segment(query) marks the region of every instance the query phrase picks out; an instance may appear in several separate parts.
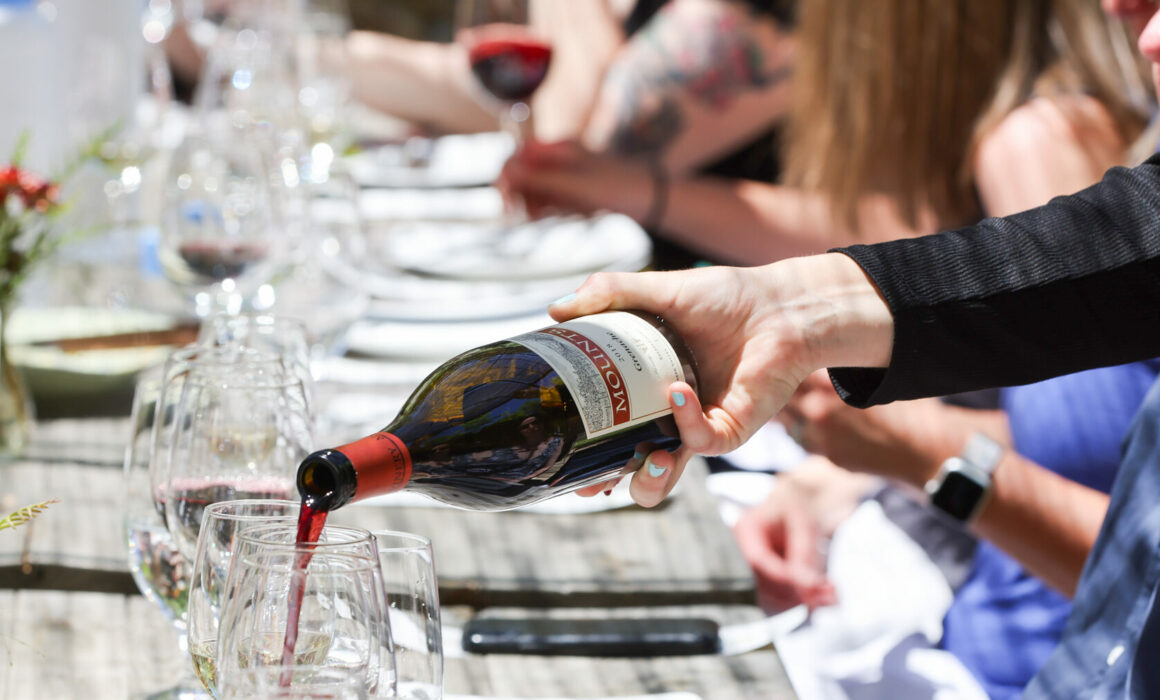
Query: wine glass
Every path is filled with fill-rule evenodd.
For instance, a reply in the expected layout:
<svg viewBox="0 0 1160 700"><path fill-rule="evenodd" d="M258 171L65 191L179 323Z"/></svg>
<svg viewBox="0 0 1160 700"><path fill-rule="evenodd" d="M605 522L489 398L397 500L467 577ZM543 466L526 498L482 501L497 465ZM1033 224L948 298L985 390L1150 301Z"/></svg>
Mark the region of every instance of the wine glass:
<svg viewBox="0 0 1160 700"><path fill-rule="evenodd" d="M165 508L167 525L182 554L193 560L204 509L214 502L247 498L291 498L294 494L295 469L312 445L313 420L306 387L300 373L280 358L245 348L231 354L236 356L196 362L183 379L180 395L174 404L173 425L168 449Z"/></svg>
<svg viewBox="0 0 1160 700"><path fill-rule="evenodd" d="M163 378L162 368L155 368L144 373L136 384L130 417L131 430L124 461L125 510L123 523L128 549L129 569L140 592L155 604L173 624L183 653L187 650L187 612L189 584L188 563L178 550L166 526L163 512L159 511L155 502L150 474L150 467L155 428L164 411L159 409ZM186 672L173 687L148 695L149 700L190 700L204 696L188 665L182 665Z"/></svg>
<svg viewBox="0 0 1160 700"><path fill-rule="evenodd" d="M377 530L372 532L377 546L386 592L390 625L394 644L399 697L415 700L441 700L443 696L443 656L439 598L431 542L424 536L403 531Z"/></svg>
<svg viewBox="0 0 1160 700"><path fill-rule="evenodd" d="M253 350L279 357L302 378L309 398L313 393L313 380L310 363L311 355L311 345L306 325L301 319L260 312L245 312L238 314L215 314L202 322L196 343L207 348L232 348L236 350Z"/></svg>
<svg viewBox="0 0 1160 700"><path fill-rule="evenodd" d="M195 669L204 686L212 692L217 688L216 662L222 598L231 561L241 534L253 531L280 537L280 541L294 542L300 506L298 501L270 499L242 499L215 503L206 507L193 563L190 585L188 623L189 647ZM324 528L320 538L325 544L321 548L331 547L340 551L348 549L368 557L373 551L373 540L365 529L333 527Z"/></svg>
<svg viewBox="0 0 1160 700"><path fill-rule="evenodd" d="M189 650L197 676L207 690L213 691L216 687L215 663L220 615L221 592L224 587L235 542L239 531L247 527L274 524L293 527L297 520L300 505L297 501L274 499L240 499L213 503L205 508L192 567L188 611L188 630Z"/></svg>
<svg viewBox="0 0 1160 700"><path fill-rule="evenodd" d="M272 665L240 670L227 675L220 686L218 696L220 700L368 700L363 676L355 671L319 665ZM382 694L376 694L375 698L383 698Z"/></svg>
<svg viewBox="0 0 1160 700"><path fill-rule="evenodd" d="M552 55L551 44L529 26L529 9L527 0L461 0L457 8L458 39L466 45L471 70L476 80L493 103L498 103L501 125L513 136L517 150L529 131L531 114L530 100L547 75Z"/></svg>
<svg viewBox="0 0 1160 700"><path fill-rule="evenodd" d="M351 91L346 50L346 38L352 28L347 0L302 0L294 39L299 88L297 98L299 114L305 128L309 149L309 158L303 171L306 181L316 185L329 181L331 167L349 144L349 132L345 119Z"/></svg>
<svg viewBox="0 0 1160 700"><path fill-rule="evenodd" d="M371 541L369 557L360 544L332 543L328 546L301 544L269 536L269 532L262 534L243 533L232 557L222 600L216 670L221 679L239 670L270 664L314 664L360 671L368 691L376 692L383 683L386 691L394 693L394 662L389 625L385 608L381 569Z"/></svg>
<svg viewBox="0 0 1160 700"><path fill-rule="evenodd" d="M269 176L273 157L263 145L262 136L245 127L224 127L214 132L194 125L173 154L167 176L158 253L163 271L168 280L186 295L197 315L203 318L215 312L238 313L246 297L277 270L286 252L289 238L284 224L287 211L275 188L279 184Z"/></svg>

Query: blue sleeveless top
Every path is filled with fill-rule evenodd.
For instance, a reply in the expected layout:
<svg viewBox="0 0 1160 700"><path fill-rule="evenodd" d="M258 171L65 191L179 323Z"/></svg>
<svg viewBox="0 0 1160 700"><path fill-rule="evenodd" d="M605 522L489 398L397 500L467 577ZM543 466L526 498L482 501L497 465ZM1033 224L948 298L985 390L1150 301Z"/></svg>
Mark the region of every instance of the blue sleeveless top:
<svg viewBox="0 0 1160 700"><path fill-rule="evenodd" d="M1110 491L1121 457L1121 442L1132 418L1160 371L1160 359L1071 374L1030 385L1002 389L1001 405L1008 413L1015 448L1020 454L1061 475L1106 493ZM944 620L943 648L956 655L976 677L994 700L1016 699L1059 642L1071 605L1069 600L1027 572L1017 562L986 541L979 542L972 574L957 592Z"/></svg>

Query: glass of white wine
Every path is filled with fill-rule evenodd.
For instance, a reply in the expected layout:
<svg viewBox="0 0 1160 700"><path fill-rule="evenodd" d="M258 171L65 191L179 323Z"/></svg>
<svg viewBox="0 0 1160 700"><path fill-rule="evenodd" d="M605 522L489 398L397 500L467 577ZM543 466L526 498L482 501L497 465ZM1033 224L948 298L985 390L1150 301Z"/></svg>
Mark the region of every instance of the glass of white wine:
<svg viewBox="0 0 1160 700"><path fill-rule="evenodd" d="M298 501L275 499L239 499L213 503L205 508L192 567L189 589L188 618L188 647L197 676L206 689L213 691L216 687L216 674L214 670L221 610L221 598L238 534L244 528L277 525L292 529L297 521L300 505Z"/></svg>

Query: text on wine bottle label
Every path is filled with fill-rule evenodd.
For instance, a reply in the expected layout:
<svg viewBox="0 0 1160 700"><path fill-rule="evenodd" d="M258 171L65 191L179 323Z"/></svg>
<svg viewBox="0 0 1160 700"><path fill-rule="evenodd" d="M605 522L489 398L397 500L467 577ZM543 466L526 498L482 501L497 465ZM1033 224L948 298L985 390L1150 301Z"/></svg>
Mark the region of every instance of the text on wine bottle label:
<svg viewBox="0 0 1160 700"><path fill-rule="evenodd" d="M560 375L575 401L589 439L649 421L670 413L666 390L672 382L686 380L678 355L662 334L644 319L626 312L609 312L586 317L515 337L511 339L538 354Z"/></svg>

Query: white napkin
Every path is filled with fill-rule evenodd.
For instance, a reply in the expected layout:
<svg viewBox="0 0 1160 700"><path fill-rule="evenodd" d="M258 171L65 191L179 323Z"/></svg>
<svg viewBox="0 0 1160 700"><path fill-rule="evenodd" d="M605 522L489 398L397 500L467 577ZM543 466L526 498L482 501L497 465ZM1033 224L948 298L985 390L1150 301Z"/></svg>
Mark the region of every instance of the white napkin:
<svg viewBox="0 0 1160 700"><path fill-rule="evenodd" d="M393 144L368 150L345 159L353 177L362 187L458 187L490 184L497 178L503 165L513 150L513 142L508 134L500 131L474 134L452 135L429 139L413 138L402 144ZM425 155L426 163L417 162Z"/></svg>
<svg viewBox="0 0 1160 700"><path fill-rule="evenodd" d="M875 501L866 501L839 527L830 545L829 574L837 589L838 605L816 610L808 617L803 608L795 608L772 618L775 644L799 700L876 700L882 698L920 697L935 700L987 700L987 695L955 656L935 647L942 634L942 621L953 595L943 575L916 543L888 519Z"/></svg>

